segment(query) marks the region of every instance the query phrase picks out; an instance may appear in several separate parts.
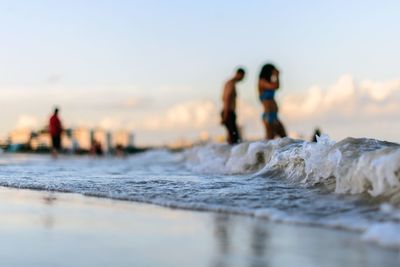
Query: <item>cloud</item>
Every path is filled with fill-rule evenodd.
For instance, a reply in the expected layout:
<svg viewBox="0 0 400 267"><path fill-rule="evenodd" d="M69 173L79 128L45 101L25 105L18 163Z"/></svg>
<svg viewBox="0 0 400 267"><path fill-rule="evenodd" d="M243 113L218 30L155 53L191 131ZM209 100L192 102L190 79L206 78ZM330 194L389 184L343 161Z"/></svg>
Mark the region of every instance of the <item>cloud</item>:
<svg viewBox="0 0 400 267"><path fill-rule="evenodd" d="M215 103L209 100L205 100L203 101L193 101L175 105L156 115L152 115L144 119L139 125L139 127L148 130L174 130L202 129L216 124L219 117Z"/></svg>
<svg viewBox="0 0 400 267"><path fill-rule="evenodd" d="M98 126L106 130L112 130L119 129L123 127L123 123L119 118L115 118L108 116L106 117L105 117L101 120L100 121Z"/></svg>
<svg viewBox="0 0 400 267"><path fill-rule="evenodd" d="M317 119L321 119L331 117L338 117L350 119L367 119L385 116L391 116L395 114L400 114L399 105L400 107L400 80L395 80L384 82L379 82L367 80L359 83L355 82L353 77L349 75L344 75L334 84L328 88L324 89L319 86L314 86L301 93L287 96L281 103L281 112L288 120L297 121Z"/></svg>
<svg viewBox="0 0 400 267"><path fill-rule="evenodd" d="M18 89L13 88L6 90L0 90L0 104L9 116L4 116L0 129L5 133L15 127L20 128L39 128L45 125L55 103L61 106L61 117L66 127L75 127L80 126L95 127L99 126L108 130L128 129L136 132L141 140L147 138L148 143L156 142L165 143L180 137L187 137L196 138L202 132L208 132L211 136L224 135L225 131L220 124L221 103L213 98L198 100L198 95L182 99L181 95L176 95L168 101L162 97L153 97L152 93L134 91L130 88L111 89L103 88L92 88L80 91L74 90L44 88L40 89ZM371 123L385 123L385 125L396 125L400 114L400 80L378 81L366 80L358 82L350 75L344 75L330 86L324 87L315 85L299 93L286 96L279 104L282 120L288 130L302 133L311 131L313 127L317 124L335 135L335 131L342 136L348 136L358 132L361 136L366 132L371 135L386 136L387 130L377 127L370 127ZM239 97L238 102L238 123L243 129L246 137L259 138L263 137L263 127L260 116L262 107L258 101L246 101ZM170 89L164 89L171 95Z"/></svg>
<svg viewBox="0 0 400 267"><path fill-rule="evenodd" d="M397 94L400 90L400 80L393 80L385 82L380 82L368 80L367 80L361 83L361 89L362 93L366 94L373 100L381 102L387 99L397 92Z"/></svg>
<svg viewBox="0 0 400 267"><path fill-rule="evenodd" d="M36 129L39 125L39 121L36 117L28 115L20 115L18 118L16 125L16 128L19 129Z"/></svg>

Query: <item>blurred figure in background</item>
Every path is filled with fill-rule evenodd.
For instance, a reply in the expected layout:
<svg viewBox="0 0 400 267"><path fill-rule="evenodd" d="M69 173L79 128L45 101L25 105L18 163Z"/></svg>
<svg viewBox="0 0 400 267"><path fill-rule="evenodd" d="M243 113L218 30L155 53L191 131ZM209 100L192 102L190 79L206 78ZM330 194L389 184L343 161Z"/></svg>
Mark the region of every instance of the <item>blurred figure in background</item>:
<svg viewBox="0 0 400 267"><path fill-rule="evenodd" d="M223 91L222 102L223 100L223 110L221 114L222 119L221 122L227 129L228 137L227 139L229 144L237 144L240 140L240 134L237 126L236 119L236 101L237 97L236 84L244 79L245 73L244 69L239 68L231 79L226 82Z"/></svg>
<svg viewBox="0 0 400 267"><path fill-rule="evenodd" d="M61 137L63 129L61 121L58 115L60 109L56 108L55 108L54 112L50 119L49 124L49 132L51 137L52 145L52 156L57 159L58 154L61 149Z"/></svg>
<svg viewBox="0 0 400 267"><path fill-rule="evenodd" d="M120 144L117 144L115 148L115 156L118 157L125 157L125 151L124 147Z"/></svg>
<svg viewBox="0 0 400 267"><path fill-rule="evenodd" d="M264 110L262 117L263 122L266 130L266 139L272 139L276 136L287 137L285 129L283 125L278 118L278 106L274 98L276 90L278 90L280 86L279 79L279 71L273 64L267 64L263 66L259 76L258 89L259 94L259 98L262 103Z"/></svg>
<svg viewBox="0 0 400 267"><path fill-rule="evenodd" d="M91 155L96 156L103 156L104 152L102 146L102 144L97 140L93 140L92 145L91 143L90 153Z"/></svg>
<svg viewBox="0 0 400 267"><path fill-rule="evenodd" d="M320 137L321 135L321 131L318 127L316 128L315 128L311 141L313 142L317 142L317 136Z"/></svg>

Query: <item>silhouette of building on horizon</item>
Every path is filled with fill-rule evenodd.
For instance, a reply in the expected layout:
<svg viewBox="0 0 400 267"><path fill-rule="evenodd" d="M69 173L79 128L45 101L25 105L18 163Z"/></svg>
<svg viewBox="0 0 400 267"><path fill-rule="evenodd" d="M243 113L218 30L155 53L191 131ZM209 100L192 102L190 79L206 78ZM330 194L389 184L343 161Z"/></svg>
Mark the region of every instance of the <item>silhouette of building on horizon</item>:
<svg viewBox="0 0 400 267"><path fill-rule="evenodd" d="M122 129L114 131L107 131L99 127L91 128L79 127L77 128L67 128L62 134L62 147L65 152L76 153L88 153L95 140L100 143L103 150L107 153L112 153L117 147L126 149L135 147L134 138L134 134L127 130ZM50 151L51 145L51 138L47 129L33 130L25 128L26 129L16 129L10 132L7 139L3 145L3 147L6 151L13 152L23 151L44 152Z"/></svg>

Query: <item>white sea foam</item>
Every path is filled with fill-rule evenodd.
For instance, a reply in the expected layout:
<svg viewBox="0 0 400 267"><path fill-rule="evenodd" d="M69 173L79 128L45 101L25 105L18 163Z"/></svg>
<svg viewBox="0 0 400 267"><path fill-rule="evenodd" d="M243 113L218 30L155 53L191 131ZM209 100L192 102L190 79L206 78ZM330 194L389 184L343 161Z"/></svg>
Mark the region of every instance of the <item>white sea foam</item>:
<svg viewBox="0 0 400 267"><path fill-rule="evenodd" d="M296 140L287 138L270 141L263 141L240 144L232 147L225 145L211 145L200 147L196 147L185 152L186 158L186 166L198 172L228 174L250 174L261 175L273 172L290 181L304 184L310 186L320 183L328 185L334 183L334 192L344 194L354 194L367 193L371 196L392 196L392 202L398 205L400 201L400 145L371 139L363 139L347 138L337 143L322 135L316 143Z"/></svg>
<svg viewBox="0 0 400 267"><path fill-rule="evenodd" d="M313 221L309 217L295 216L289 216L286 212L273 208L258 209L253 215L275 221L293 223L319 224L331 227L361 231L363 240L387 247L400 248L400 145L371 139L347 138L339 142L334 142L326 136L318 137L317 143L295 140L287 138L270 141L263 141L240 144L232 147L225 145L211 145L200 147L196 147L185 152L186 166L194 171L206 173L235 174L249 174L255 176L273 176L278 179L283 179L296 184L312 187L318 184L322 184L331 191L340 194L365 194L377 199L377 201L388 200L379 207L384 223L372 222L361 214L353 214L349 216L333 216L329 220Z"/></svg>

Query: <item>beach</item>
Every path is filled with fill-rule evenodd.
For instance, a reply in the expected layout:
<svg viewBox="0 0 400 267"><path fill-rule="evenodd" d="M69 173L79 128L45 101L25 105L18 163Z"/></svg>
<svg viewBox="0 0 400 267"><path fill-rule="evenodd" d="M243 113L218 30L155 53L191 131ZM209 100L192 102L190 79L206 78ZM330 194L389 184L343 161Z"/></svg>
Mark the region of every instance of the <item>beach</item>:
<svg viewBox="0 0 400 267"><path fill-rule="evenodd" d="M0 212L1 250L2 265L7 266L185 266L338 266L398 266L400 259L399 251L384 249L361 241L357 233L286 224L278 224L251 217L205 212L186 211L130 202L82 196L78 194L72 194L4 188L0 189Z"/></svg>
<svg viewBox="0 0 400 267"><path fill-rule="evenodd" d="M121 158L109 156L101 157L62 155L55 160L48 155L3 153L0 162L0 227L2 242L0 251L5 266L123 266L295 266L398 266L400 262L400 215L398 203L399 190L396 171L400 150L398 144L369 139L350 138L336 142L325 137L314 143L286 138L272 141L249 142L234 146L215 144L202 145L177 152L159 149Z"/></svg>
<svg viewBox="0 0 400 267"><path fill-rule="evenodd" d="M399 35L395 34L400 23L400 1L173 1L0 1L0 59L0 267L126 266L153 267L400 267L400 84Z"/></svg>

